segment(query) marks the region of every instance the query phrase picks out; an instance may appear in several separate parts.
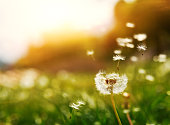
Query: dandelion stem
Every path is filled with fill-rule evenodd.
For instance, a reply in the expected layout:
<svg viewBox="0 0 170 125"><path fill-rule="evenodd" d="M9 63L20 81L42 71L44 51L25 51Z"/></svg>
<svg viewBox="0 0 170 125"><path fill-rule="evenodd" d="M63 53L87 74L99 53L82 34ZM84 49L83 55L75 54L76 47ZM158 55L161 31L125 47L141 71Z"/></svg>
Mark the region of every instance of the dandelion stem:
<svg viewBox="0 0 170 125"><path fill-rule="evenodd" d="M117 71L119 71L119 68L120 60L118 60L117 67Z"/></svg>
<svg viewBox="0 0 170 125"><path fill-rule="evenodd" d="M129 113L126 114L126 115L130 125L134 125L133 124L130 117Z"/></svg>
<svg viewBox="0 0 170 125"><path fill-rule="evenodd" d="M121 121L117 112L114 100L113 95L113 93L111 93L111 99L114 112L119 125L122 125Z"/></svg>

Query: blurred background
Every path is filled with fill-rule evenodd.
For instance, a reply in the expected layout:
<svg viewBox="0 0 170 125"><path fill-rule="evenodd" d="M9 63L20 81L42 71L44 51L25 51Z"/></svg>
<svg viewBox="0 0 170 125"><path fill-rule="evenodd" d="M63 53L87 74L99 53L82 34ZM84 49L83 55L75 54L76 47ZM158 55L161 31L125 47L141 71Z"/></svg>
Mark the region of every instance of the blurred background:
<svg viewBox="0 0 170 125"><path fill-rule="evenodd" d="M96 125L108 125L117 123L113 116L113 112L109 97L101 95L95 88L94 79L96 73L101 69L111 72L115 71L117 62L113 62L114 50L120 49L117 42L117 38L131 38L135 47L127 48L122 49L122 55L126 56L126 60L120 62L120 73L126 73L129 79L127 90L131 95L129 112L133 123L137 125L166 125L170 124L169 116L170 106L169 98L170 94L169 82L170 68L169 52L170 50L170 0L0 0L0 125L32 125L36 124L49 125L71 124ZM127 112L122 106L125 98L116 95L117 108L122 120L123 124L127 125L128 123L125 113ZM144 52L140 52L135 48L139 41L134 38L134 34L146 34L147 38L143 41L147 44L147 50ZM76 111L69 106L70 102L74 102L78 99L83 100L86 105L80 110Z"/></svg>
<svg viewBox="0 0 170 125"><path fill-rule="evenodd" d="M1 0L0 3L0 53L0 69L33 67L46 71L55 72L62 69L73 71L97 70L105 65L103 64L112 58L113 50L117 48L116 37L131 37L136 33L146 33L148 37L147 41L148 49L148 54L152 55L162 53L167 53L170 45L170 4L168 0L108 0L70 0L28 0L30 1L24 0L9 0L5 1ZM96 61L91 60L86 54L87 49L95 51L95 55ZM126 27L127 22L135 23L135 28ZM132 50L128 52L129 55L136 50Z"/></svg>
<svg viewBox="0 0 170 125"><path fill-rule="evenodd" d="M4 1L0 0L0 5L0 45L0 55L1 69L12 68L18 68L31 67L38 68L42 70L47 70L51 72L55 72L61 69L64 69L72 71L94 70L104 66L103 61L109 60L113 54L113 49L117 49L117 45L115 41L117 37L131 37L136 33L146 33L148 37L147 42L150 54L152 55L161 53L165 53L169 50L170 42L170 4L168 0L118 0L86 0L88 1L80 0L48 0L50 1L44 0L18 0L14 1L10 0ZM87 50L91 50L95 51L96 62L87 57L86 52ZM130 28L126 27L126 22L131 22L135 24L135 28ZM130 50L128 54L132 53Z"/></svg>

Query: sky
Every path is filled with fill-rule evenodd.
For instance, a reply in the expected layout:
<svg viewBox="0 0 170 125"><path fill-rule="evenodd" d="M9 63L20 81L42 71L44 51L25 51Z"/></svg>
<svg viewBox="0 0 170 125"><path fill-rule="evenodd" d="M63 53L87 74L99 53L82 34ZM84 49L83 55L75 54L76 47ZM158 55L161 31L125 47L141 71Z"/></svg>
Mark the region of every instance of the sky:
<svg viewBox="0 0 170 125"><path fill-rule="evenodd" d="M7 63L15 63L16 61L27 53L28 47L31 44L40 45L43 41L43 34L51 31L54 29L60 31L67 26L71 26L73 30L80 31L88 32L94 35L103 35L112 27L114 20L113 12L115 4L116 4L117 0L0 0L0 60Z"/></svg>

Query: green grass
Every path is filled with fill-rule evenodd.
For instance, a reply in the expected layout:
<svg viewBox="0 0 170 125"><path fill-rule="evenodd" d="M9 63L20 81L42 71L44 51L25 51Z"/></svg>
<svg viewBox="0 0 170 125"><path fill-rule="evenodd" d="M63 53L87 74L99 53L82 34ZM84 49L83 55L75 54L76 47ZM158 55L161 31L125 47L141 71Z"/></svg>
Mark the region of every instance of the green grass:
<svg viewBox="0 0 170 125"><path fill-rule="evenodd" d="M110 96L102 95L96 90L94 82L95 73L78 73L60 72L55 75L40 73L40 76L44 75L48 79L47 86L40 88L38 80L35 80L35 86L32 88L22 88L18 86L13 88L9 88L2 86L0 88L0 125L34 125L38 124L43 125L106 125L116 125L117 123L112 107L111 103ZM144 124L166 125L170 124L170 97L167 93L167 91L170 91L170 81L169 79L170 73L166 68L164 63L160 64L156 63L152 63L148 64L132 65L121 67L122 72L126 73L129 79L128 86L125 91L131 94L129 101L130 105L130 115L134 125L146 125ZM122 95L115 95L115 99L117 108L119 114L123 125L128 125L128 121L125 114L123 112L123 107L124 99ZM73 109L68 105L77 101L78 100L83 100L86 104L81 106L79 110ZM154 78L154 82L145 79L146 74L153 74ZM144 68L147 72L144 74L139 74L138 71L139 68ZM134 112L135 108L141 109L139 111L135 111ZM111 69L107 70L111 72ZM167 72L165 74L164 70ZM162 67L165 69L160 68Z"/></svg>

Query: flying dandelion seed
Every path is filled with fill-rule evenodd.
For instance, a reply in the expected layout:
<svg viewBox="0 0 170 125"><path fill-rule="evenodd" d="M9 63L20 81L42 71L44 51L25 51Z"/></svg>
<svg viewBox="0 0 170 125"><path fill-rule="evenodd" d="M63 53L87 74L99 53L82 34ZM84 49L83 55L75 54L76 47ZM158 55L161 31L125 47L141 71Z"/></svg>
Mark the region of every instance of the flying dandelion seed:
<svg viewBox="0 0 170 125"><path fill-rule="evenodd" d="M129 38L117 38L116 41L117 42L119 46L125 47L127 45L125 44L132 43L133 39Z"/></svg>
<svg viewBox="0 0 170 125"><path fill-rule="evenodd" d="M128 43L127 42L126 47L130 48L134 48L134 44Z"/></svg>
<svg viewBox="0 0 170 125"><path fill-rule="evenodd" d="M126 25L126 27L133 28L135 27L135 24L133 23L127 22Z"/></svg>
<svg viewBox="0 0 170 125"><path fill-rule="evenodd" d="M81 100L79 100L76 102L80 105L85 105L85 102Z"/></svg>
<svg viewBox="0 0 170 125"><path fill-rule="evenodd" d="M113 60L116 61L121 60L125 60L125 57L120 55L115 55L117 56L113 56Z"/></svg>
<svg viewBox="0 0 170 125"><path fill-rule="evenodd" d="M127 2L125 3L130 4L136 2L136 0L124 0L124 2Z"/></svg>
<svg viewBox="0 0 170 125"><path fill-rule="evenodd" d="M137 62L138 60L139 59L135 56L131 56L130 59L132 62Z"/></svg>
<svg viewBox="0 0 170 125"><path fill-rule="evenodd" d="M146 75L145 79L146 77L146 80L150 81L154 81L154 77L151 75Z"/></svg>
<svg viewBox="0 0 170 125"><path fill-rule="evenodd" d="M101 94L107 94L105 95L111 94L111 92L115 94L118 94L122 92L126 89L127 85L128 79L126 75L119 76L119 74L115 73L105 74L104 72L98 71L100 72L96 74L95 81L96 87L98 91L100 91Z"/></svg>
<svg viewBox="0 0 170 125"><path fill-rule="evenodd" d="M73 103L69 105L70 107L74 109L79 110L79 107L80 105Z"/></svg>
<svg viewBox="0 0 170 125"><path fill-rule="evenodd" d="M154 56L153 59L155 62L166 62L167 58L167 55L163 54L159 54L158 56Z"/></svg>
<svg viewBox="0 0 170 125"><path fill-rule="evenodd" d="M134 107L133 110L133 112L139 112L140 110L140 108L138 107Z"/></svg>
<svg viewBox="0 0 170 125"><path fill-rule="evenodd" d="M125 114L129 113L131 111L128 109L124 109L123 112Z"/></svg>
<svg viewBox="0 0 170 125"><path fill-rule="evenodd" d="M155 125L157 124L151 123L146 123L146 125Z"/></svg>
<svg viewBox="0 0 170 125"><path fill-rule="evenodd" d="M114 54L117 54L118 55L122 53L122 51L120 50L114 50Z"/></svg>
<svg viewBox="0 0 170 125"><path fill-rule="evenodd" d="M144 69L140 68L139 70L138 68L138 73L141 74L145 74L146 72Z"/></svg>
<svg viewBox="0 0 170 125"><path fill-rule="evenodd" d="M94 55L94 51L92 50L87 50L87 53L85 53L89 56L90 56Z"/></svg>
<svg viewBox="0 0 170 125"><path fill-rule="evenodd" d="M126 92L123 92L123 97L128 98L130 97L130 94Z"/></svg>
<svg viewBox="0 0 170 125"><path fill-rule="evenodd" d="M75 103L71 103L69 106L74 109L79 110L79 108L82 106L80 105L85 105L85 102L81 100L79 100Z"/></svg>
<svg viewBox="0 0 170 125"><path fill-rule="evenodd" d="M168 91L166 92L169 97L170 95L170 91Z"/></svg>
<svg viewBox="0 0 170 125"><path fill-rule="evenodd" d="M145 44L141 44L137 46L137 49L140 51L144 51L148 48L147 47Z"/></svg>
<svg viewBox="0 0 170 125"><path fill-rule="evenodd" d="M146 39L147 37L147 35L145 34L136 34L133 36L135 40L136 38L138 41L142 41Z"/></svg>

